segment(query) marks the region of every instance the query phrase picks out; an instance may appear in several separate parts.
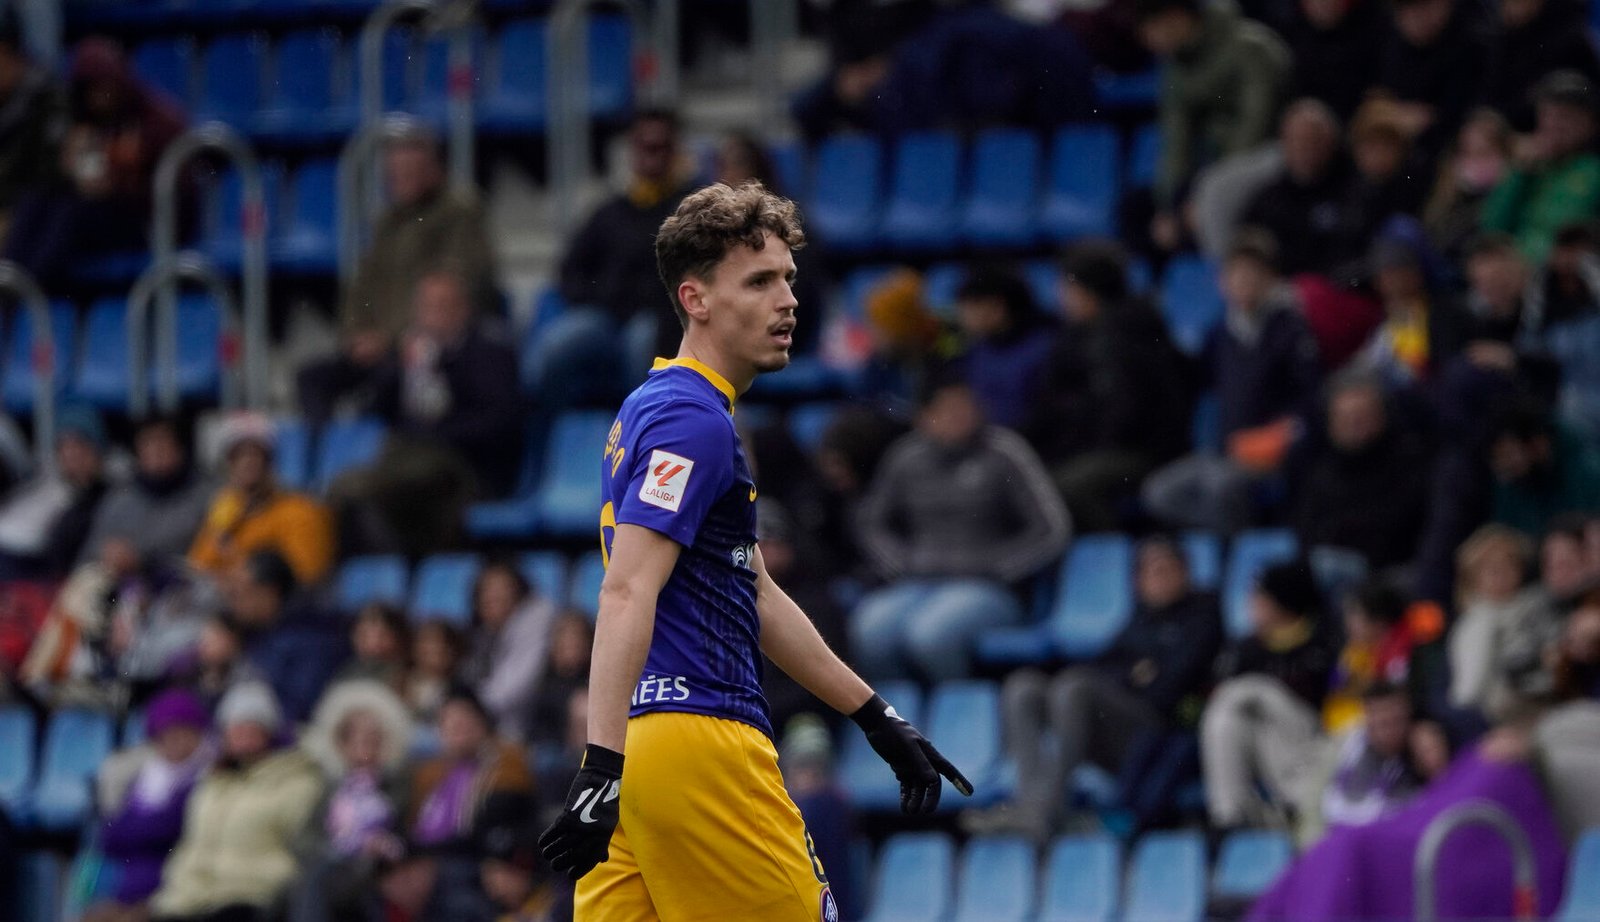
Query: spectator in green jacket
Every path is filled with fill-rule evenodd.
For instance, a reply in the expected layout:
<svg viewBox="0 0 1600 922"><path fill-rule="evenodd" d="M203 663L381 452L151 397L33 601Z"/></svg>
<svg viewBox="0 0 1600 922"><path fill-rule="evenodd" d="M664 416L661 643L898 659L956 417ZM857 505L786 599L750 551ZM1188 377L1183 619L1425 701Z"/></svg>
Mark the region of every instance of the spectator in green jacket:
<svg viewBox="0 0 1600 922"><path fill-rule="evenodd" d="M1483 215L1484 228L1514 234L1522 251L1534 262L1542 263L1551 249L1555 235L1563 226L1592 216L1600 205L1600 157L1593 152L1596 130L1596 94L1588 79L1574 71L1557 71L1540 82L1537 89L1537 128L1518 148L1519 166L1497 184L1485 205Z"/></svg>

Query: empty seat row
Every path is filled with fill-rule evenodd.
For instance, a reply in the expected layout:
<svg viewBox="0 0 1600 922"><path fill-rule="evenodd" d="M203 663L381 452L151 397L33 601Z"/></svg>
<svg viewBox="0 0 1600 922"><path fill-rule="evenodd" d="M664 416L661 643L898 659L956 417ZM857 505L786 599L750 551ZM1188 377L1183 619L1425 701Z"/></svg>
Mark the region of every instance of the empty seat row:
<svg viewBox="0 0 1600 922"><path fill-rule="evenodd" d="M143 77L186 106L196 119L221 119L265 141L285 143L322 143L337 140L356 129L362 96L359 38L322 27L289 32L274 39L255 32L221 34L200 45L184 35L151 39L133 51L134 67ZM382 102L385 111L404 111L443 123L451 93L469 85L480 130L522 136L542 131L548 114L547 22L544 18L517 19L498 26L491 36L474 33L471 71L452 72L448 36L421 38L402 28L387 33L381 62ZM632 73L629 24L624 16L591 16L587 28L587 104L592 117L615 120L625 114L631 102Z"/></svg>
<svg viewBox="0 0 1600 922"><path fill-rule="evenodd" d="M75 831L93 812L92 782L102 762L112 752L116 728L109 714L73 708L52 713L45 727L42 746L36 755L34 741L38 729L32 713L20 707L0 708L0 807L18 827L56 833Z"/></svg>
<svg viewBox="0 0 1600 922"><path fill-rule="evenodd" d="M343 610L351 613L372 602L404 607L417 620L443 620L462 627L470 621L473 603L472 591L485 560L480 555L469 553L443 553L423 559L413 572L399 555L376 555L352 558L340 566L333 590L335 603ZM604 563L599 550L584 553L571 563L561 552L545 551L523 553L514 560L519 572L538 593L593 616L596 612L599 585L604 573Z"/></svg>

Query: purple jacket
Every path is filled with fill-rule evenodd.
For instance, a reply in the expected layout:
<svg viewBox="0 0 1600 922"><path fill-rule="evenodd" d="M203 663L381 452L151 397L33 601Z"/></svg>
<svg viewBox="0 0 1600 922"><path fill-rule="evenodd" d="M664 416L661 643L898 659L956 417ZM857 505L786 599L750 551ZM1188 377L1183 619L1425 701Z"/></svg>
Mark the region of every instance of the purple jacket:
<svg viewBox="0 0 1600 922"><path fill-rule="evenodd" d="M116 868L119 876L115 899L125 905L143 902L159 887L165 860L178 841L182 832L186 803L199 778L191 777L182 783L162 805L145 805L131 795L121 809L105 823L101 830L100 845L107 864Z"/></svg>

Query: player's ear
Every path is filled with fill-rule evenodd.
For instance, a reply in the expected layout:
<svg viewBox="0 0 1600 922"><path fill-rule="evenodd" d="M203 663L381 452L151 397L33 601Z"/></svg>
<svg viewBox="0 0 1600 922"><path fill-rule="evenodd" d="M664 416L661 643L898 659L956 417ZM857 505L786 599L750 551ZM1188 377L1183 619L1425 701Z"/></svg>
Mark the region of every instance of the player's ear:
<svg viewBox="0 0 1600 922"><path fill-rule="evenodd" d="M686 277L680 284L677 292L679 301L685 312L690 318L704 322L708 316L708 309L705 303L704 294L704 285L698 278Z"/></svg>

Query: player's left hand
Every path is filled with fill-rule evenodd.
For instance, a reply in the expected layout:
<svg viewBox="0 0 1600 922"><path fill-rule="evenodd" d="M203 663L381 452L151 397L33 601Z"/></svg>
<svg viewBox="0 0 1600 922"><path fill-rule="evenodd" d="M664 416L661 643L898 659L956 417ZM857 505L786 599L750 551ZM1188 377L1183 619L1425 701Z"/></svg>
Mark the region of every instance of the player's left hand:
<svg viewBox="0 0 1600 922"><path fill-rule="evenodd" d="M554 870L576 880L609 858L609 843L619 821L619 794L623 760L623 754L590 743L586 750L582 766L575 777L563 812L540 837L539 844L543 856Z"/></svg>
<svg viewBox="0 0 1600 922"><path fill-rule="evenodd" d="M873 749L892 769L901 786L901 804L903 812L910 814L932 813L939 804L942 786L940 776L946 778L964 796L972 796L973 786L916 728L897 714L880 695L875 695L850 717L863 731Z"/></svg>

